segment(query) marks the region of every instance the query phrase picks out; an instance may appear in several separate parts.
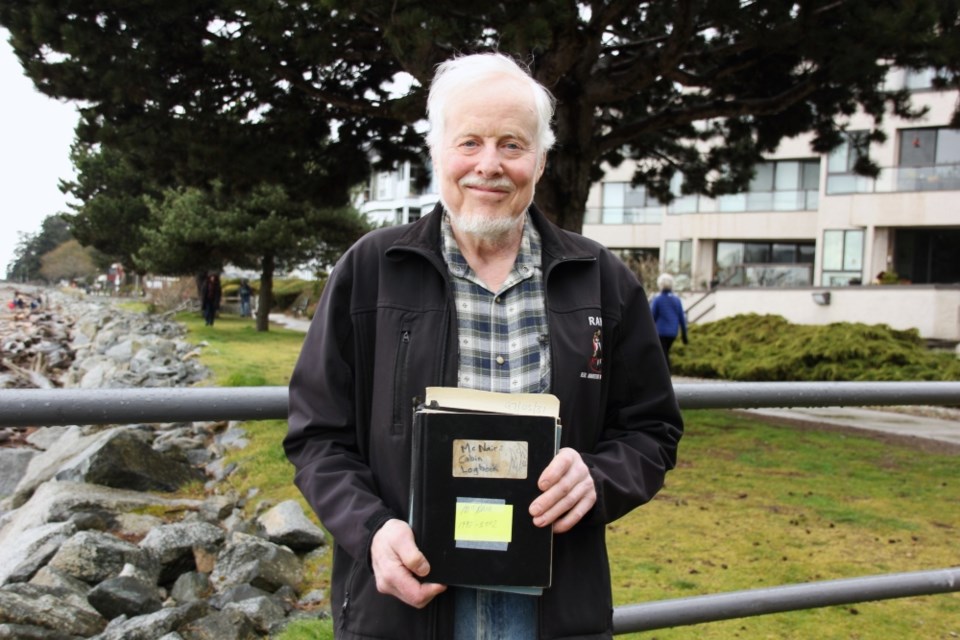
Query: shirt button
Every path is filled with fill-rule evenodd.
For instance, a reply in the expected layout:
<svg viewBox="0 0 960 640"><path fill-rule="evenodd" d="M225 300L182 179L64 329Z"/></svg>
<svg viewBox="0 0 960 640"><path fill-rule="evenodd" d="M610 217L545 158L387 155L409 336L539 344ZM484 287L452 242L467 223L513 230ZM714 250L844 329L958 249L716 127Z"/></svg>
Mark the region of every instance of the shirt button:
<svg viewBox="0 0 960 640"><path fill-rule="evenodd" d="M504 364L505 360L503 357L504 356L497 356L496 359L497 364L502 365Z"/></svg>
<svg viewBox="0 0 960 640"><path fill-rule="evenodd" d="M501 303L502 301L500 296L496 296L494 299L495 303Z"/></svg>

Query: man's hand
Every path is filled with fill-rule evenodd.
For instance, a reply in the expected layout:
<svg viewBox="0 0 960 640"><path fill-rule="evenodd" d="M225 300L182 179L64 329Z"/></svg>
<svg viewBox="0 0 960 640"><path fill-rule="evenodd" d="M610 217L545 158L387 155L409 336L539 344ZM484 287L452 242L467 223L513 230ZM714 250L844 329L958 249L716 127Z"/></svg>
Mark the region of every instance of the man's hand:
<svg viewBox="0 0 960 640"><path fill-rule="evenodd" d="M545 469L538 480L538 486L543 493L530 505L529 512L534 518L534 524L539 527L545 527L553 524L555 534L568 531L588 513L597 500L596 488L588 468L577 451L570 448L563 448Z"/></svg>
<svg viewBox="0 0 960 640"><path fill-rule="evenodd" d="M378 591L383 594L392 595L408 605L418 608L423 608L436 596L446 590L446 585L420 582L416 576L425 577L430 571L429 563L416 545L412 531L408 524L398 519L390 519L374 535L371 546L371 559Z"/></svg>

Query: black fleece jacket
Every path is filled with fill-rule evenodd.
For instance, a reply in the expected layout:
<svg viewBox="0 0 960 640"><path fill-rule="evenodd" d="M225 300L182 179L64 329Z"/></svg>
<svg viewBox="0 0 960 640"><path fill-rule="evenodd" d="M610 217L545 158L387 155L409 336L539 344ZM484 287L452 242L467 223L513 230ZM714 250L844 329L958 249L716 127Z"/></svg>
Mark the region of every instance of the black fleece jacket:
<svg viewBox="0 0 960 640"><path fill-rule="evenodd" d="M444 592L422 611L377 592L368 557L373 535L388 518L407 519L412 412L427 386L457 386L457 330L448 273L441 252L440 207L413 224L375 230L357 242L339 261L326 285L290 383L289 428L283 447L296 469L295 482L335 541L331 602L338 639L451 638L452 598ZM579 450L595 481L598 498L593 510L569 532L555 536L553 585L538 600L540 638L611 638L612 606L604 526L650 500L663 484L665 473L675 465L682 421L644 290L621 261L601 245L553 225L533 206L529 211L542 239L542 259L552 364L551 391L561 400L562 446Z"/></svg>

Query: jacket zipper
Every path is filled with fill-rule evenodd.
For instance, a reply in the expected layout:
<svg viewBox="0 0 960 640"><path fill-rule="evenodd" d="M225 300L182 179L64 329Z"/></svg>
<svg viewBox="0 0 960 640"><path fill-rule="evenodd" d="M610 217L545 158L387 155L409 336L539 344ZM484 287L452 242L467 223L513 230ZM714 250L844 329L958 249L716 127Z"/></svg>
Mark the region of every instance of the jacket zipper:
<svg viewBox="0 0 960 640"><path fill-rule="evenodd" d="M395 368L395 383L393 396L394 400L393 419L393 424L395 429L399 429L402 422L402 414L403 394L407 387L407 366L409 346L411 341L411 332L407 329L401 329L400 342L398 347Z"/></svg>

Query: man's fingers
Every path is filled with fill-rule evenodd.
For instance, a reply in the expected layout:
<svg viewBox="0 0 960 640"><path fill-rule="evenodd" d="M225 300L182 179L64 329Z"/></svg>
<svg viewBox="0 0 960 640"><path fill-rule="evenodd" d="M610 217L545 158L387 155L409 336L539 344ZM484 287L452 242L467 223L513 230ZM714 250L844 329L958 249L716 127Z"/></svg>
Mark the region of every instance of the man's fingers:
<svg viewBox="0 0 960 640"><path fill-rule="evenodd" d="M378 591L384 594L391 595L412 606L419 608L426 606L434 597L446 589L446 585L422 583L415 577L429 574L429 564L415 543L413 535L407 523L395 519L387 521L375 535L371 547L371 559Z"/></svg>
<svg viewBox="0 0 960 640"><path fill-rule="evenodd" d="M534 524L541 527L553 524L555 532L560 533L568 530L587 514L596 502L596 489L588 468L578 453L574 449L563 448L544 471L539 480L539 486L543 493L530 505L530 513L534 518Z"/></svg>

